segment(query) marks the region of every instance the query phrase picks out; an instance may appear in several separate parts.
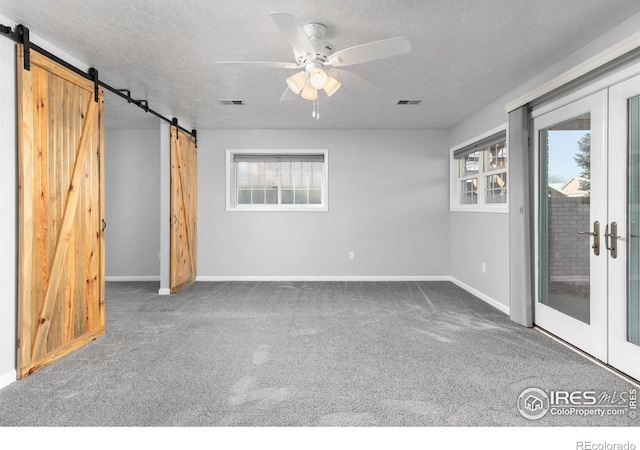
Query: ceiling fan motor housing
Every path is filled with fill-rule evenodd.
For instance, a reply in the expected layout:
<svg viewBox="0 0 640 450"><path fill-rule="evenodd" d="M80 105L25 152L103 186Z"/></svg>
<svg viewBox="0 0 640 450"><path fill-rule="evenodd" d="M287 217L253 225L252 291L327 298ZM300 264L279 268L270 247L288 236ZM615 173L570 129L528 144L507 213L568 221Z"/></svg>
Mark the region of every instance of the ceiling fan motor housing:
<svg viewBox="0 0 640 450"><path fill-rule="evenodd" d="M314 57L310 57L295 50L293 51L295 59L299 64L304 65L318 60L322 63L327 63L330 55L335 51L333 45L326 41L324 37L326 33L327 29L325 25L318 23L309 23L302 28L304 30L313 46L316 51L316 55Z"/></svg>

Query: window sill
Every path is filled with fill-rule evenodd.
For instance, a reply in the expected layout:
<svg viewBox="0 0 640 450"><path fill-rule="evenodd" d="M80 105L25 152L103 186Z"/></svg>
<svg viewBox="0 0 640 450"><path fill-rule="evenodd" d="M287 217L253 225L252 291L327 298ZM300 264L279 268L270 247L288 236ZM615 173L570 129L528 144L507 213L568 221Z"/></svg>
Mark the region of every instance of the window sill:
<svg viewBox="0 0 640 450"><path fill-rule="evenodd" d="M501 204L498 206L488 205L458 206L454 206L450 207L450 212L461 212L482 213L486 213L509 214L509 208L508 204Z"/></svg>
<svg viewBox="0 0 640 450"><path fill-rule="evenodd" d="M229 212L328 212L328 206L324 205L310 206L301 206L263 205L259 206L255 205L237 206L235 207L227 206L226 211Z"/></svg>

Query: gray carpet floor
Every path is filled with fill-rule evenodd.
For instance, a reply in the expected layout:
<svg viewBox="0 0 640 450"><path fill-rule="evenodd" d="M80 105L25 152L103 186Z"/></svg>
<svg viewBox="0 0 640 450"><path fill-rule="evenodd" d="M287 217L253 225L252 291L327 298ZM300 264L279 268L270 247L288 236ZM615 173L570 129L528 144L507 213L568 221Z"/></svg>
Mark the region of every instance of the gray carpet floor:
<svg viewBox="0 0 640 450"><path fill-rule="evenodd" d="M449 282L241 282L197 283L175 296L157 296L157 283L107 283L107 334L29 377L0 390L0 426L315 426L637 426L637 421L622 417L549 416L534 422L521 417L516 408L517 396L527 387L555 390L627 391L634 386L533 329L521 328L495 309Z"/></svg>

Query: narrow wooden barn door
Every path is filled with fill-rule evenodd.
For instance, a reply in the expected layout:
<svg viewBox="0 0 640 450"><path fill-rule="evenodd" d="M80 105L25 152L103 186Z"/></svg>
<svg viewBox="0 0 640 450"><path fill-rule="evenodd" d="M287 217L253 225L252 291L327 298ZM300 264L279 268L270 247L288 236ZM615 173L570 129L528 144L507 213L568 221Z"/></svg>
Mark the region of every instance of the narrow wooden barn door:
<svg viewBox="0 0 640 450"><path fill-rule="evenodd" d="M34 51L30 52L30 70L24 70L23 51L20 45L17 52L18 112L19 254L18 271L18 378L23 378L103 334L105 329L104 291L104 251L103 226L104 208L103 185L103 93L99 90L97 103L92 82Z"/></svg>
<svg viewBox="0 0 640 450"><path fill-rule="evenodd" d="M194 136L179 130L176 126L171 126L171 201L170 254L170 293L176 293L195 281L196 271L196 144Z"/></svg>

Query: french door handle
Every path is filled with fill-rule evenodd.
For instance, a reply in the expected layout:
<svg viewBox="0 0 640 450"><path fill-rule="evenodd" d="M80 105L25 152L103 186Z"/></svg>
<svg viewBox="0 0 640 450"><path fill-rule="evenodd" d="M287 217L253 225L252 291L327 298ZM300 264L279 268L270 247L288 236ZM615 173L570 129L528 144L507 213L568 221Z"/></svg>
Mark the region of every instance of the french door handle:
<svg viewBox="0 0 640 450"><path fill-rule="evenodd" d="M612 258L617 258L617 239L621 237L617 235L617 222L611 222L611 231L609 234L609 225L606 226L605 231L605 243L607 250L609 250ZM608 240L611 239L611 241Z"/></svg>
<svg viewBox="0 0 640 450"><path fill-rule="evenodd" d="M600 229L600 225L599 221L594 221L593 226L593 232L589 231L578 231L577 233L581 235L589 235L593 236L593 245L591 246L596 256L600 255L600 239L599 235Z"/></svg>

